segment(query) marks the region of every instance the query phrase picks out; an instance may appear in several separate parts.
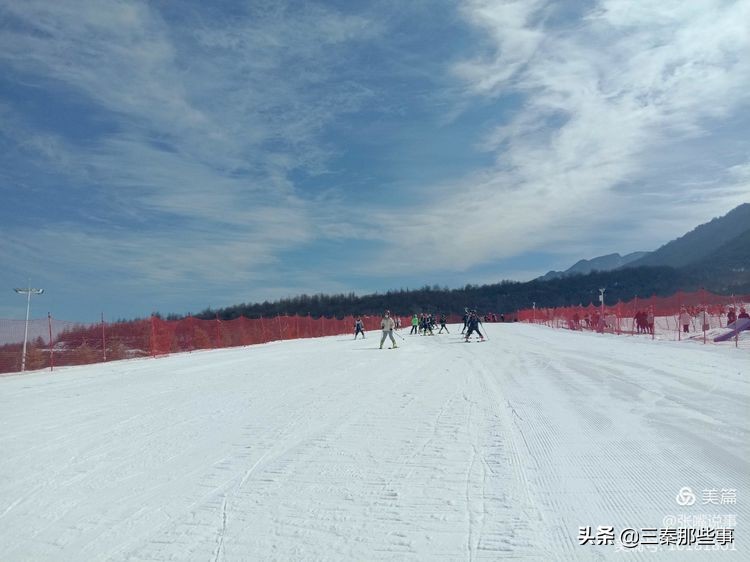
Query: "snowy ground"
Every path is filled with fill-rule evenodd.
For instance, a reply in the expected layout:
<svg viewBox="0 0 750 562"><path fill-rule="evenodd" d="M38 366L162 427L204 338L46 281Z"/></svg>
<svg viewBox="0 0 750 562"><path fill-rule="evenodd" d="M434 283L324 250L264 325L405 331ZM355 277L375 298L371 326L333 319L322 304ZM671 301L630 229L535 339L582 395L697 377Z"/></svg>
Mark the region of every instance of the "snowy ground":
<svg viewBox="0 0 750 562"><path fill-rule="evenodd" d="M511 324L489 326L489 342L462 344L455 334L432 337L406 336L398 350L377 350L376 334L361 342L342 336L62 369L53 372L0 377L0 560L504 560L749 560L749 372L748 349L665 342ZM621 547L621 530L675 527L734 527L734 551L694 551ZM615 545L579 545L579 527L614 526ZM682 487L691 487L697 499L693 505L679 505L676 499Z"/></svg>

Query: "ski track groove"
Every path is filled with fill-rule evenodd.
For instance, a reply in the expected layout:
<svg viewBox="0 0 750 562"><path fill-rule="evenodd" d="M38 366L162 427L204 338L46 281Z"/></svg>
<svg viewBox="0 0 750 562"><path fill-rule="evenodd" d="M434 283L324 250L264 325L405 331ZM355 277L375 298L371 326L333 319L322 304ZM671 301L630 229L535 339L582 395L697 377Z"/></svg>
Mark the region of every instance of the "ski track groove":
<svg viewBox="0 0 750 562"><path fill-rule="evenodd" d="M221 527L218 534L217 541L218 543L215 556L212 562L218 562L223 559L223 554L224 542L227 526L227 515L228 495L225 495L222 504L221 513L222 511L222 522Z"/></svg>

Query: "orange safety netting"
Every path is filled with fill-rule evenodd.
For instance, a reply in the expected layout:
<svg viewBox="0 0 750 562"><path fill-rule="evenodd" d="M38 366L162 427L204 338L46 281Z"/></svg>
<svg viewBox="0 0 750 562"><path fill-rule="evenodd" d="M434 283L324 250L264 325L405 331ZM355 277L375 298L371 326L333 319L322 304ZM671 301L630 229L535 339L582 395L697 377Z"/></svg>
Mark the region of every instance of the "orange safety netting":
<svg viewBox="0 0 750 562"><path fill-rule="evenodd" d="M81 324L49 318L29 320L26 349L25 370L33 370L64 365L76 365L130 358L161 355L207 349L250 345L282 340L318 337L354 333L355 317L334 318L302 316L295 315L253 319L242 317L231 320L187 318L179 320L166 320L156 317L144 320L110 323ZM23 343L26 326L24 320L0 320L0 373L17 372L22 370ZM380 316L361 316L366 331L380 330ZM401 327L410 327L410 317L396 317L401 323Z"/></svg>
<svg viewBox="0 0 750 562"><path fill-rule="evenodd" d="M582 305L567 307L523 309L517 313L518 320L542 324L552 327L576 330L589 330L622 334L644 334L669 339L683 339L699 333L705 334L710 331L725 328L732 320L732 312L737 316L750 300L750 296L722 296L703 290L690 293L679 292L669 297L636 298L627 302Z"/></svg>

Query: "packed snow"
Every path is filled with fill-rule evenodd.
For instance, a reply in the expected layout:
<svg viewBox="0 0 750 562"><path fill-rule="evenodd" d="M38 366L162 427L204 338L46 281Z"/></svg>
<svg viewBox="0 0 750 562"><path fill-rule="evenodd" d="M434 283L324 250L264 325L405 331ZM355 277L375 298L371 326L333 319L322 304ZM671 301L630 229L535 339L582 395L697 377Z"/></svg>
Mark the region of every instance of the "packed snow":
<svg viewBox="0 0 750 562"><path fill-rule="evenodd" d="M74 367L0 378L0 560L362 560L748 560L748 523L750 519L748 374L750 363L747 348L556 330L531 324L485 325L489 339L482 343L463 343L456 325L450 335L412 336L402 329L398 349L378 349L379 334L370 332L364 341L338 336ZM673 528L734 528L734 539L719 547L624 546L620 531ZM588 526L602 539L613 526L613 544L593 544L580 538Z"/></svg>

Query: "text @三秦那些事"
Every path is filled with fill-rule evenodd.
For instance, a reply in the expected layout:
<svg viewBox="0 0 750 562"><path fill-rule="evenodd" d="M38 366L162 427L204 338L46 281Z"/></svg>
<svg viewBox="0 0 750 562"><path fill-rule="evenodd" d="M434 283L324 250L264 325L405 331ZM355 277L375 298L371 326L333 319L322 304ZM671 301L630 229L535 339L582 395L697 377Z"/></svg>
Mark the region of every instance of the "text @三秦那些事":
<svg viewBox="0 0 750 562"><path fill-rule="evenodd" d="M619 546L629 549L641 546L697 547L718 547L727 548L734 544L734 528L646 528L640 529L626 528L617 533L614 526L598 526L595 530L590 526L580 526L578 538L580 545Z"/></svg>

